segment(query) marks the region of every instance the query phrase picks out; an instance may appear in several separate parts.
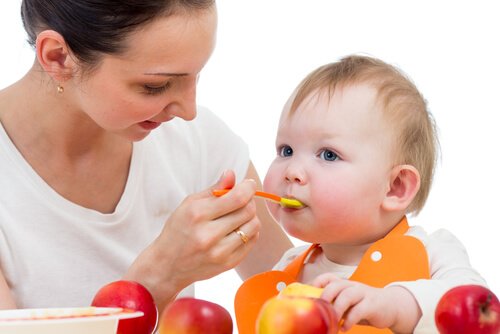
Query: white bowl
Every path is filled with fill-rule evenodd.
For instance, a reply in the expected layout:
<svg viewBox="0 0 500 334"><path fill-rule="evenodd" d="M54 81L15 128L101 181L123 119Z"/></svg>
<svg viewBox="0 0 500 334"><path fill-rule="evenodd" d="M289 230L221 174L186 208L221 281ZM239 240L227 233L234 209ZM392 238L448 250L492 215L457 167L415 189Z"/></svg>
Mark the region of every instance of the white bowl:
<svg viewBox="0 0 500 334"><path fill-rule="evenodd" d="M143 312L137 312L127 311L120 308L77 307L79 308L54 308L26 309L6 310L0 311L0 334L70 334L115 334L117 329L119 319L133 318L143 316Z"/></svg>

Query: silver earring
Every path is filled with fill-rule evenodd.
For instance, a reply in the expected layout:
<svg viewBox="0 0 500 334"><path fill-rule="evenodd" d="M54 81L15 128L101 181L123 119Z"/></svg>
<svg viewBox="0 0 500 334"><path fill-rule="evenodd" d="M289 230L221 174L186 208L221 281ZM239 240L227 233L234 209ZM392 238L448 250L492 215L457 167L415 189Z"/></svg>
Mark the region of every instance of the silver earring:
<svg viewBox="0 0 500 334"><path fill-rule="evenodd" d="M60 94L62 94L64 91L64 87L60 84L58 84L57 88L57 92Z"/></svg>

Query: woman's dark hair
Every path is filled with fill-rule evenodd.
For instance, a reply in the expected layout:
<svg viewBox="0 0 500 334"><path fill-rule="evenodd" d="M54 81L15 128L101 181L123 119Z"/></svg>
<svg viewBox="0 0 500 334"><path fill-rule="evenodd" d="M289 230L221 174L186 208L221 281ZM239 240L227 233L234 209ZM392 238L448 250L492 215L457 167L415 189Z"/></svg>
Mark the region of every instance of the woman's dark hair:
<svg viewBox="0 0 500 334"><path fill-rule="evenodd" d="M207 9L214 5L215 0L22 0L21 15L30 45L35 46L37 34L46 29L50 29L56 31L62 35L69 48L82 64L91 67L98 63L102 54L118 54L126 48L125 39L132 32L142 26L151 22L157 18L168 16L180 11Z"/></svg>

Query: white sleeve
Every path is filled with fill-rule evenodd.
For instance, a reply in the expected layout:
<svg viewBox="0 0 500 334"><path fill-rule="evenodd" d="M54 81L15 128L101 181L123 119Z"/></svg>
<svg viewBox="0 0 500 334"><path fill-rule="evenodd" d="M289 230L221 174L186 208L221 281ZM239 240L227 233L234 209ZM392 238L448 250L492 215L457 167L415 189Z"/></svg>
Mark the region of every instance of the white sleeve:
<svg viewBox="0 0 500 334"><path fill-rule="evenodd" d="M485 280L480 276L478 272L471 267L468 255L465 248L459 240L452 234L449 231L441 229L428 236L421 239L425 246L428 254L430 267L431 276L431 280L422 280L403 282L394 282L387 286L402 286L411 292L415 298L422 312L422 317L417 325L413 334L438 333L435 323L434 318L436 306L443 294L453 287L468 284L476 284L486 286Z"/></svg>

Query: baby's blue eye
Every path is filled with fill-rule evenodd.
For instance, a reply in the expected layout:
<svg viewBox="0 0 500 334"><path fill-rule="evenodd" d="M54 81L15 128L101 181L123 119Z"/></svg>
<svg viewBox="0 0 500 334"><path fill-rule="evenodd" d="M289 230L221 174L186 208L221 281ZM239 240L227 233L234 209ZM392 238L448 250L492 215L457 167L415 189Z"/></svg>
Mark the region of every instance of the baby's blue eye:
<svg viewBox="0 0 500 334"><path fill-rule="evenodd" d="M279 153L281 157L285 157L292 156L293 154L293 150L290 146L286 145L285 145L280 148Z"/></svg>
<svg viewBox="0 0 500 334"><path fill-rule="evenodd" d="M330 150L325 149L320 152L320 158L321 158L327 161L335 161L340 158L338 156L335 152L334 152Z"/></svg>

